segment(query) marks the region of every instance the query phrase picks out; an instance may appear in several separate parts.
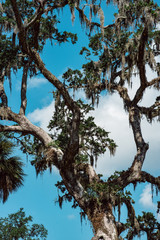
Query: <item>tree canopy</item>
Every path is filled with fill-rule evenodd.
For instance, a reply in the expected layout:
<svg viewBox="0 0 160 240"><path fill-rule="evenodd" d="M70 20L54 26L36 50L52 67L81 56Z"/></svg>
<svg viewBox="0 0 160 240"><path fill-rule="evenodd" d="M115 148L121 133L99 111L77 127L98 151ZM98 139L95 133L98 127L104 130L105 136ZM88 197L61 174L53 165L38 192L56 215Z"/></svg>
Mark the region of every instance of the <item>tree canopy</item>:
<svg viewBox="0 0 160 240"><path fill-rule="evenodd" d="M47 231L42 224L29 224L33 221L31 216L27 217L26 216L24 211L22 207L19 211L13 214L9 214L8 217L2 218L0 218L0 238L3 240L8 240L12 239L19 240L17 239L33 240L31 239L36 240L42 239L40 240L46 240L48 232Z"/></svg>
<svg viewBox="0 0 160 240"><path fill-rule="evenodd" d="M149 145L144 139L142 131L141 121L144 116L149 123L160 118L160 97L156 96L154 101L147 107L141 104L145 91L154 88L157 93L160 89L160 67L159 56L160 52L159 21L160 7L153 0L122 0L105 1L87 0L65 0L61 1L47 0L3 0L0 6L0 29L1 33L0 44L1 48L0 59L0 94L1 100L0 115L2 122L0 126L0 132L13 132L12 136L21 146L21 151L36 156L32 163L36 170L38 175L48 168L52 169L53 165L57 167L62 178L56 185L62 193L59 197L59 205L62 206L63 200L73 201L73 207L79 206L81 210L81 217L87 216L93 227L94 236L91 240L123 239L127 231L126 239L132 239L145 231L148 239L159 239L159 224L152 213L145 213L141 216L136 216L131 193L125 189L131 184L135 186L139 183L148 182L155 186L158 192L160 188L160 177L155 177L142 169ZM95 124L94 118L89 115L90 111L94 109L94 105L99 103L99 97L104 94L113 94L117 92L121 98L129 118L129 123L133 132L133 136L137 152L130 167L120 172L116 172L106 180L97 174L94 166L100 155L107 151L114 155L117 145L109 136L108 132ZM58 18L58 12L70 8L73 24L75 17L75 13L79 14L80 23L87 33L89 40L89 45L83 47L80 54L84 54L87 60L80 70L70 68L63 74L62 79L55 76L53 72L48 70L42 57L42 52L49 39L53 43L62 44L69 41L73 44L78 43L77 34L65 31L60 31L57 26L58 22L64 20ZM26 116L27 98L27 84L28 76L35 76L41 73L52 86L55 103L55 110L49 125L49 130L54 130L54 134L49 134L41 128L31 123ZM19 113L10 107L4 83L7 79L13 91L13 72L22 72ZM105 25L105 16L107 19L107 13L103 11L103 4L114 4L117 8L112 24ZM114 210L117 206L119 214L122 203L126 206L128 211L128 217L125 223L115 218ZM133 97L129 96L129 90L135 82L133 82L133 74L138 77L138 86ZM72 93L80 89L85 93L86 99L75 99ZM154 79L149 79L146 72L146 68L150 69L157 75Z"/></svg>

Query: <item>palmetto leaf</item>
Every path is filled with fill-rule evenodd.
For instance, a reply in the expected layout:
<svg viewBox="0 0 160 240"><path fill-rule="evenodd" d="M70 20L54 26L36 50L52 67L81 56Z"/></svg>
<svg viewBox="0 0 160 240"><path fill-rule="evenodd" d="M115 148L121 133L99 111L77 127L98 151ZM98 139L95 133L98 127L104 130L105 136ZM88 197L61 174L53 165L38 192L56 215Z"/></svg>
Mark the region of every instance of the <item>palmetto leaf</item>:
<svg viewBox="0 0 160 240"><path fill-rule="evenodd" d="M12 191L16 191L19 187L23 185L23 178L25 174L24 175L23 168L23 163L21 162L19 157L15 156L11 156L12 151L14 146L12 142L7 139L6 137L1 134L0 135L0 199L2 199L3 203L6 201L10 193L12 193Z"/></svg>

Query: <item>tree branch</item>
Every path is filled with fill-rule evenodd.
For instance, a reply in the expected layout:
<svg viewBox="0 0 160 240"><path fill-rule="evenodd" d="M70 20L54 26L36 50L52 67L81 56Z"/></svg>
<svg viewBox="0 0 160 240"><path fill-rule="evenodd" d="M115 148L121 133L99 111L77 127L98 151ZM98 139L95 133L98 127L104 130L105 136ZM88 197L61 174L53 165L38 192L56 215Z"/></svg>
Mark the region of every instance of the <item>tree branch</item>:
<svg viewBox="0 0 160 240"><path fill-rule="evenodd" d="M140 231L140 227L138 221L136 217L134 208L131 203L130 200L129 200L125 198L122 199L122 200L125 204L127 208L128 212L128 215L132 226L137 233Z"/></svg>
<svg viewBox="0 0 160 240"><path fill-rule="evenodd" d="M79 13L80 19L84 19L83 20L86 24L86 26L90 28L91 31L94 26L95 26L102 29L108 29L106 28L110 27L114 26L114 24L112 24L105 26L101 26L101 24L98 24L100 23L90 21L84 13L84 11L80 8L78 7L80 6L75 6L76 9Z"/></svg>
<svg viewBox="0 0 160 240"><path fill-rule="evenodd" d="M124 87L119 84L111 84L111 87L110 88L114 90L118 90L117 91L122 99L123 99L125 109L129 108L130 104L131 104L131 100L128 94L128 92L127 88ZM109 83L108 84L109 86Z"/></svg>
<svg viewBox="0 0 160 240"><path fill-rule="evenodd" d="M0 123L0 132L13 132L22 133L24 131L22 127L21 126L11 125L12 126L5 125L1 125Z"/></svg>
<svg viewBox="0 0 160 240"><path fill-rule="evenodd" d="M47 147L49 143L53 142L52 141L51 137L42 129L41 128L34 125L23 115L14 113L9 107L6 107L5 109L2 106L0 109L0 117L3 118L4 114L5 114L5 116L4 120L7 120L12 121L18 124L18 126L5 126L1 125L1 131L11 131L15 128L18 132L23 132L27 134L31 134L38 138L43 144ZM4 113L4 109L5 111L5 113Z"/></svg>
<svg viewBox="0 0 160 240"><path fill-rule="evenodd" d="M21 103L20 112L18 113L25 115L25 112L27 104L27 99L26 95L27 87L27 79L28 75L29 63L27 63L23 68L22 84L21 85Z"/></svg>
<svg viewBox="0 0 160 240"><path fill-rule="evenodd" d="M139 70L140 80L140 86L137 91L133 100L132 99L132 104L135 105L142 99L144 92L147 86L147 82L146 73L144 57L145 50L145 46L148 39L148 28L149 27L145 26L140 39L139 41L140 43L138 53L138 58L137 65Z"/></svg>
<svg viewBox="0 0 160 240"><path fill-rule="evenodd" d="M152 86L156 87L159 91L160 87L160 77L158 77L151 80L151 81L147 83L147 86L150 86L148 87Z"/></svg>
<svg viewBox="0 0 160 240"><path fill-rule="evenodd" d="M160 116L160 102L158 101L157 100L154 104L149 107L142 107L138 106L139 110L140 108L141 113L145 115L148 121L149 120L151 122L153 118L158 117Z"/></svg>
<svg viewBox="0 0 160 240"><path fill-rule="evenodd" d="M4 82L1 80L0 81L0 96L2 103L1 103L3 107L7 107L8 105L8 99L4 89L4 85L3 87Z"/></svg>
<svg viewBox="0 0 160 240"><path fill-rule="evenodd" d="M68 3L68 1L66 0L61 3L57 3L53 6L51 7L47 7L46 9L44 8L46 3L46 1L41 1L41 3L39 7L34 15L32 19L25 27L26 30L35 24L38 19L40 19L41 16L45 13L47 13L59 8L65 7Z"/></svg>
<svg viewBox="0 0 160 240"><path fill-rule="evenodd" d="M16 21L19 31L19 37L20 45L21 45L24 52L28 51L27 50L27 46L28 48L26 41L25 32L25 28L22 22L21 16L19 11L18 8L16 1L17 0L11 0L11 4L13 9Z"/></svg>

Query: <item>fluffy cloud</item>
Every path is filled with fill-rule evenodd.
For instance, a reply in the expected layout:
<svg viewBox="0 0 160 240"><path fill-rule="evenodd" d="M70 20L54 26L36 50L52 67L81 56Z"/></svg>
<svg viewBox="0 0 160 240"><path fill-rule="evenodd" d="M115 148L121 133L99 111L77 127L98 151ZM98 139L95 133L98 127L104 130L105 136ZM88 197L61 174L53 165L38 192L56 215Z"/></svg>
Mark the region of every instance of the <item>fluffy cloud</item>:
<svg viewBox="0 0 160 240"><path fill-rule="evenodd" d="M44 78L40 77L41 78L37 78L33 77L34 78L28 78L27 81L28 89L38 88L47 83L49 82ZM21 88L21 81L18 81L17 79L16 84L16 89L18 92Z"/></svg>
<svg viewBox="0 0 160 240"><path fill-rule="evenodd" d="M144 209L154 212L155 215L160 222L160 213L157 214L157 203L153 202L152 196L151 185L149 184L147 184L143 190L140 196L139 202L144 208Z"/></svg>
<svg viewBox="0 0 160 240"><path fill-rule="evenodd" d="M153 203L152 198L151 185L149 184L147 184L143 190L143 191L140 196L139 203L143 205L144 208L149 209L155 210L156 209L156 205L157 204Z"/></svg>
<svg viewBox="0 0 160 240"><path fill-rule="evenodd" d="M128 121L128 117L124 110L123 111L123 106L122 101L117 94L110 96L105 96L101 97L99 106L92 114L95 118L95 122L100 126L104 128L108 131L110 132L109 137L113 139L116 143L118 145L115 156L110 156L108 149L107 152L102 156L98 162L97 167L97 172L101 173L105 175L109 175L115 171L116 170L121 170L128 167L131 164L132 160L135 150L134 142L133 141L131 128L129 126Z"/></svg>
<svg viewBox="0 0 160 240"><path fill-rule="evenodd" d="M42 128L46 131L49 132L48 128L47 127L53 115L54 109L54 101L52 101L51 104L41 109L37 109L31 113L29 113L27 117L29 118L29 120L35 124L39 125Z"/></svg>

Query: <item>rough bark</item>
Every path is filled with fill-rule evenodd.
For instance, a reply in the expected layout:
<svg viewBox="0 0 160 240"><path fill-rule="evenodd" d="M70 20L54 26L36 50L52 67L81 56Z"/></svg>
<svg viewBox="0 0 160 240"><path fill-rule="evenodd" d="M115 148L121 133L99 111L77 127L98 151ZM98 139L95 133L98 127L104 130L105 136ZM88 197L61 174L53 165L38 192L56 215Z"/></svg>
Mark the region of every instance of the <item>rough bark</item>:
<svg viewBox="0 0 160 240"><path fill-rule="evenodd" d="M139 109L137 107L133 107L129 109L129 120L132 127L134 137L137 149L137 153L135 157L134 161L132 165L132 168L135 173L135 174L139 174L142 168L146 153L149 147L145 142L142 135L140 123L141 119Z"/></svg>
<svg viewBox="0 0 160 240"><path fill-rule="evenodd" d="M93 217L89 218L91 220L95 233L94 238L93 236L92 240L118 240L118 235L116 223L112 213L111 214L109 210L107 213L106 213L102 211L101 212L95 213L94 212Z"/></svg>

